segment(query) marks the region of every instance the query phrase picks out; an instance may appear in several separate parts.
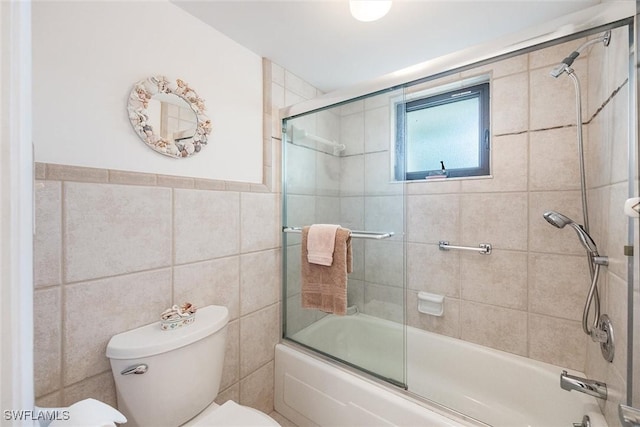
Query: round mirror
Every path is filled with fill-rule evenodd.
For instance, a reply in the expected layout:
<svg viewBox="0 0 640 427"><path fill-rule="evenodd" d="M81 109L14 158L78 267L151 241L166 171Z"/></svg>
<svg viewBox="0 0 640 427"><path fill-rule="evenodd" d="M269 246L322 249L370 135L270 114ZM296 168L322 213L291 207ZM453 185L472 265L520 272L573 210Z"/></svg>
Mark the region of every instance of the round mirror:
<svg viewBox="0 0 640 427"><path fill-rule="evenodd" d="M205 109L204 102L188 84L179 78L173 83L163 76L153 76L135 84L130 94L128 106L129 118L136 132L145 144L161 154L176 158L188 157L201 151L208 141L208 137L211 131L211 121L204 113Z"/></svg>

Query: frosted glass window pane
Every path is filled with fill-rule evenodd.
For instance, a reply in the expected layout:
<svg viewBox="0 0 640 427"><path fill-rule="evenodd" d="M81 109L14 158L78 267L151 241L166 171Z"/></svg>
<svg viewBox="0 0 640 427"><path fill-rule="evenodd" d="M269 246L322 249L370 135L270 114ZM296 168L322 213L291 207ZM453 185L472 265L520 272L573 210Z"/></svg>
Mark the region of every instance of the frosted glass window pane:
<svg viewBox="0 0 640 427"><path fill-rule="evenodd" d="M468 168L475 168L480 166L478 143L480 112L480 102L478 97L412 111L406 113L406 121L407 143L406 150L407 172L440 170L440 161L443 161L447 169Z"/></svg>

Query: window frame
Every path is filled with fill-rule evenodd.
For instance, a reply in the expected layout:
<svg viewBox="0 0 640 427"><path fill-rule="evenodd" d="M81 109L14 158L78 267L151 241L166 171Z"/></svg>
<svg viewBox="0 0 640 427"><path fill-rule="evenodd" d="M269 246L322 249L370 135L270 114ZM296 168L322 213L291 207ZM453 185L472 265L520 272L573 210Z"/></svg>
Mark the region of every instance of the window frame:
<svg viewBox="0 0 640 427"><path fill-rule="evenodd" d="M479 157L479 166L471 168L447 168L447 178L462 178L467 177L490 176L490 85L489 80L468 86L400 102L395 105L395 168L395 180L400 181L406 181L425 180L428 175L438 173L440 169L406 172L405 154L406 138L406 116L408 112L450 104L459 101L475 98L479 99L478 153Z"/></svg>

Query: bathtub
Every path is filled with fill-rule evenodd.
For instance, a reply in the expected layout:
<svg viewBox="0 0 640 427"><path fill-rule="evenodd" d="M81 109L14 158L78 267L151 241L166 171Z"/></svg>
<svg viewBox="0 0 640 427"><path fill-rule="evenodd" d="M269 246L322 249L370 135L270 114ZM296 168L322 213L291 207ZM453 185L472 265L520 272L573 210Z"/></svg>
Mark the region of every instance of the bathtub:
<svg viewBox="0 0 640 427"><path fill-rule="evenodd" d="M490 425L496 427L530 426L535 427L565 427L582 421L583 415L589 414L593 427L607 427L595 398L582 393L563 391L559 385L560 367L410 327L406 331L407 343L406 366L408 391L374 380L296 346L281 344L276 345L275 396L276 410L300 426L419 426L440 427ZM362 314L341 317L327 316L294 335L293 340L306 346L311 347L398 382L404 378L402 325ZM575 375L584 376L581 372L569 371Z"/></svg>

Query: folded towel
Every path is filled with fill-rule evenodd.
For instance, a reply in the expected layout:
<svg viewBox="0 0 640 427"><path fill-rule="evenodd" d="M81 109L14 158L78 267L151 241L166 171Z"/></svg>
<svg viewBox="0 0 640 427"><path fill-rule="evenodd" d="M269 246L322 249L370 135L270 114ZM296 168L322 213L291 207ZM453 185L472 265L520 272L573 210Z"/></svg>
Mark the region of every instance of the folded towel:
<svg viewBox="0 0 640 427"><path fill-rule="evenodd" d="M308 262L326 266L331 266L333 262L333 256L337 229L341 226L332 224L313 224L309 229L307 241Z"/></svg>
<svg viewBox="0 0 640 427"><path fill-rule="evenodd" d="M331 266L327 266L310 263L307 254L308 240L310 227L308 226L302 229L302 248L301 265L302 287L302 307L319 309L322 311L339 315L345 315L347 307L347 274L352 272L351 231L342 227L336 230L334 242L333 262Z"/></svg>

